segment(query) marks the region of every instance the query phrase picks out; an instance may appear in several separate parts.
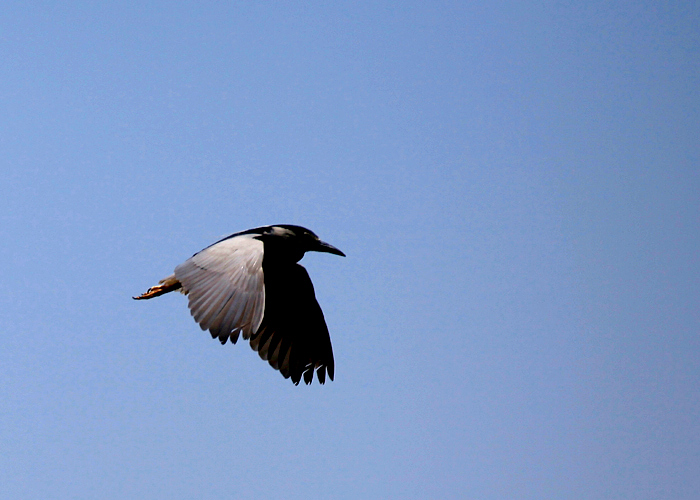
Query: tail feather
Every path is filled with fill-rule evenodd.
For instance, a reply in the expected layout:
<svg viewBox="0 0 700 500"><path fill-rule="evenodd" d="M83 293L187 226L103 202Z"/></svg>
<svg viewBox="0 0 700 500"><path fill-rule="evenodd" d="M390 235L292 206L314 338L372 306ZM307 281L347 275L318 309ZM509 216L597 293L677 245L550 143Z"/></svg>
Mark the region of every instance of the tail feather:
<svg viewBox="0 0 700 500"><path fill-rule="evenodd" d="M133 299L138 300L149 299L155 297L180 289L182 286L180 282L176 278L174 274L160 281L158 285L151 287L144 293L138 296L133 297Z"/></svg>

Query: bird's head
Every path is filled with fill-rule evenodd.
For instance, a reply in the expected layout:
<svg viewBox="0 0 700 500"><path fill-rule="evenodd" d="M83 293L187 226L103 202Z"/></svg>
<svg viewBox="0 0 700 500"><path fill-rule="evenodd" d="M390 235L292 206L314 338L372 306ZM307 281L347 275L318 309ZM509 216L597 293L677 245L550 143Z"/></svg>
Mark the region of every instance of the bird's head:
<svg viewBox="0 0 700 500"><path fill-rule="evenodd" d="M313 251L330 253L344 257L345 255L341 250L325 242L321 241L317 235L311 231L300 226L292 225L276 225L266 227L260 239L265 243L266 256L271 251L280 256L284 255L292 258L295 262L301 259L306 251Z"/></svg>

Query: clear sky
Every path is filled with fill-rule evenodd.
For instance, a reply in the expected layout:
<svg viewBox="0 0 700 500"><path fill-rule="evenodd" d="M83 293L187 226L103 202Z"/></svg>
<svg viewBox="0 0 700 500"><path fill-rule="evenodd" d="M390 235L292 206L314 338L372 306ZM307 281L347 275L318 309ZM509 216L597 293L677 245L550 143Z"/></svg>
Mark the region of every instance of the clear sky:
<svg viewBox="0 0 700 500"><path fill-rule="evenodd" d="M700 6L699 2L374 2L4 2L0 14L0 325L0 499L309 499L700 499ZM336 382L295 387L264 363L245 343L222 346L194 323L179 293L144 302L131 300L195 252L231 232L273 223L303 224L348 255L310 254L304 258L331 332L336 362Z"/></svg>

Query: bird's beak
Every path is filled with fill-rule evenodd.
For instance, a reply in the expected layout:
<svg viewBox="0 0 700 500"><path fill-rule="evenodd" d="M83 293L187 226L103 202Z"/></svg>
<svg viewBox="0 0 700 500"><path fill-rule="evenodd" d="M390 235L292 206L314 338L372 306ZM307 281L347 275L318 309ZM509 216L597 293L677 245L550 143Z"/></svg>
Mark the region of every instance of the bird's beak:
<svg viewBox="0 0 700 500"><path fill-rule="evenodd" d="M335 247L323 241L319 241L316 247L313 249L314 251L330 253L341 256L345 257L345 255L342 251Z"/></svg>

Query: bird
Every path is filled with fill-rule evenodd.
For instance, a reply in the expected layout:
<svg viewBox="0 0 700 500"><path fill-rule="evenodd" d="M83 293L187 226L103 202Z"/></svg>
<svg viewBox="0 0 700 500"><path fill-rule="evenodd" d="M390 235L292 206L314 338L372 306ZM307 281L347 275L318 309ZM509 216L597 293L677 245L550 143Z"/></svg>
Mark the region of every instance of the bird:
<svg viewBox="0 0 700 500"><path fill-rule="evenodd" d="M319 383L324 385L327 373L330 380L334 380L334 357L328 328L322 311L316 299L313 285L305 268L298 263L306 252L312 251L329 253L345 257L344 253L337 248L323 241L312 231L298 225L280 224L255 228L229 235L198 252L175 268L174 272L133 300L149 299L177 290L188 296L188 309L202 330L208 330L213 338L224 344L229 341L235 345L240 334L260 356L296 386L303 379L306 385L311 384L315 372Z"/></svg>

